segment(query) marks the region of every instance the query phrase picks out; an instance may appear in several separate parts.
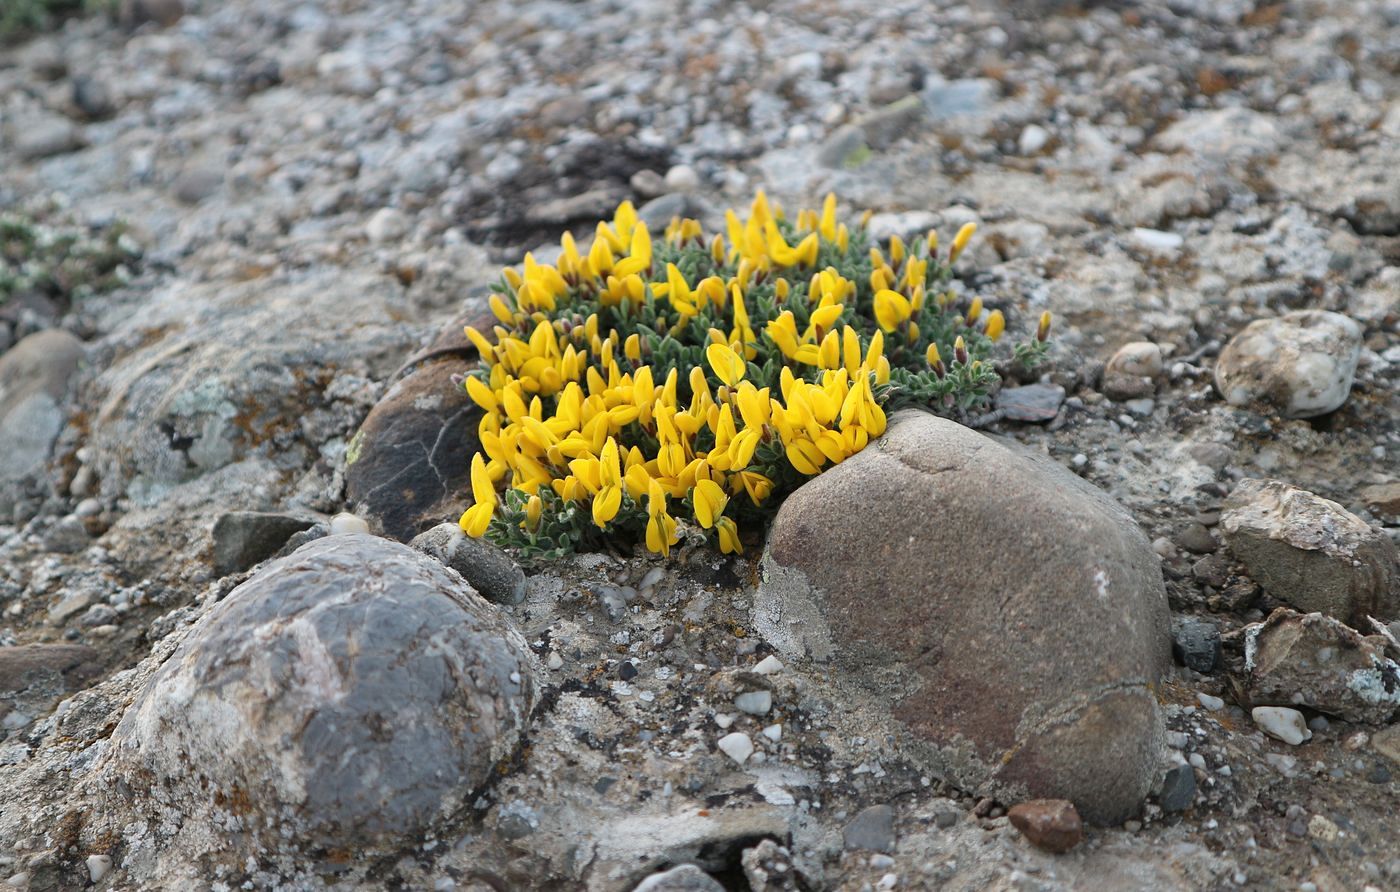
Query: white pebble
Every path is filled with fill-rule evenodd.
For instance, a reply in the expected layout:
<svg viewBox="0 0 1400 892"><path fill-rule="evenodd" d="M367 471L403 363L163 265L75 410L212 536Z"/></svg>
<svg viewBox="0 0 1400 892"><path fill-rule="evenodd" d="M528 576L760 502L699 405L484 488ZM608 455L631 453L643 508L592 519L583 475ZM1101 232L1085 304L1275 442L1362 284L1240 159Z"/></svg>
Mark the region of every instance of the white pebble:
<svg viewBox="0 0 1400 892"><path fill-rule="evenodd" d="M721 713L716 713L713 718L716 725L722 729L728 729L734 722L735 716L731 714Z"/></svg>
<svg viewBox="0 0 1400 892"><path fill-rule="evenodd" d="M563 658L556 652L551 652L547 659L547 667L551 670L557 670L563 667L564 662Z"/></svg>
<svg viewBox="0 0 1400 892"><path fill-rule="evenodd" d="M1132 234L1133 239L1140 245L1153 251L1164 252L1174 251L1182 246L1185 238L1179 234L1138 227L1133 229Z"/></svg>
<svg viewBox="0 0 1400 892"><path fill-rule="evenodd" d="M407 232L409 224L407 217L401 212L393 208L381 208L371 217L366 226L366 233L370 241L376 243L382 243L402 238Z"/></svg>
<svg viewBox="0 0 1400 892"><path fill-rule="evenodd" d="M667 188L676 192L686 192L695 190L700 184L699 176L694 169L687 165L682 165L673 166L665 175L664 182Z"/></svg>
<svg viewBox="0 0 1400 892"><path fill-rule="evenodd" d="M330 522L329 527L331 535L350 534L367 534L371 531L366 521L353 513L343 512L334 516Z"/></svg>
<svg viewBox="0 0 1400 892"><path fill-rule="evenodd" d="M1299 711L1288 707L1263 706L1253 708L1251 715L1257 726L1267 734L1291 745L1298 745L1311 738L1312 732L1307 728L1305 719Z"/></svg>
<svg viewBox="0 0 1400 892"><path fill-rule="evenodd" d="M720 739L717 744L718 748L737 763L741 765L754 753L754 745L748 736L741 732L734 732Z"/></svg>
<svg viewBox="0 0 1400 892"><path fill-rule="evenodd" d="M736 708L743 712L753 715L765 715L772 707L772 697L771 692L764 690L743 693L735 697L734 704Z"/></svg>
<svg viewBox="0 0 1400 892"><path fill-rule="evenodd" d="M1036 155L1049 142L1050 134L1046 129L1036 124L1029 124L1023 129L1018 141L1019 152L1023 155Z"/></svg>
<svg viewBox="0 0 1400 892"><path fill-rule="evenodd" d="M1224 699L1203 693L1198 693L1197 698L1200 704L1209 711L1220 711L1225 707Z"/></svg>
<svg viewBox="0 0 1400 892"><path fill-rule="evenodd" d="M785 667L774 655L769 655L755 665L752 671L761 675L769 675L778 673Z"/></svg>
<svg viewBox="0 0 1400 892"><path fill-rule="evenodd" d="M780 741L782 736L782 728L781 724L773 724L762 729L762 734L769 739L775 742Z"/></svg>
<svg viewBox="0 0 1400 892"><path fill-rule="evenodd" d="M888 873L882 876L876 887L878 889L886 890L896 888L899 882L898 876L892 873Z"/></svg>
<svg viewBox="0 0 1400 892"><path fill-rule="evenodd" d="M92 883L99 883L110 872L112 865L112 860L110 856L103 854L95 854L87 857L86 864Z"/></svg>

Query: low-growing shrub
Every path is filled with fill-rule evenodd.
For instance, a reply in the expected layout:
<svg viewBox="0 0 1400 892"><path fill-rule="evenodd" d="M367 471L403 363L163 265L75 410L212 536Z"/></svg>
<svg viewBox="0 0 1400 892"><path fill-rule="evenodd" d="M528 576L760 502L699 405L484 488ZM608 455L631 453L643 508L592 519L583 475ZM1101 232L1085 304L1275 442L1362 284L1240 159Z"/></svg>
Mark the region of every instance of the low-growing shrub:
<svg viewBox="0 0 1400 892"><path fill-rule="evenodd" d="M17 294L37 292L63 306L78 298L122 284L133 272L140 258L139 248L125 236L125 227L118 223L100 226L79 226L51 220L49 213L0 213L0 306Z"/></svg>
<svg viewBox="0 0 1400 892"><path fill-rule="evenodd" d="M586 252L566 233L554 265L526 255L522 270L506 269L489 302L498 321L493 336L468 328L483 362L463 383L472 400L484 410L470 476L475 503L460 519L464 530L538 558L601 546L605 537L643 542L649 551L666 555L687 528L702 531L725 553L740 552L790 491L812 476L858 452L885 430L887 411L910 404L953 416L982 408L1002 379L990 358L1005 328L1003 313L951 292L952 267L976 229L969 223L942 249L934 232L907 245L897 237L873 246L864 227L839 221L834 196L789 220L759 192L746 219L729 210L724 234L707 234L695 219L674 219L657 241L626 202L610 222L600 222ZM1034 338L1011 351L1013 361L1034 367L1043 358L1050 319L1045 314Z"/></svg>

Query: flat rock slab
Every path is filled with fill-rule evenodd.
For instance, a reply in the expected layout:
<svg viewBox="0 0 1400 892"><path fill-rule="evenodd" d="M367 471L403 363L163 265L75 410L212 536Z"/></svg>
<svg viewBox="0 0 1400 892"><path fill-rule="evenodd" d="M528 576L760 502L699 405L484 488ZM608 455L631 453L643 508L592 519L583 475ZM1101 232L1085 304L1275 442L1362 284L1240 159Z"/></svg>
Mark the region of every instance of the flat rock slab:
<svg viewBox="0 0 1400 892"><path fill-rule="evenodd" d="M252 851L302 852L325 848L377 850L416 842L469 801L516 746L534 698L533 665L523 640L499 612L438 563L403 545L360 533L320 538L270 565L227 595L158 671L122 719L112 737L111 768L131 795L123 809L137 815L181 811L180 833L214 833L232 864Z"/></svg>
<svg viewBox="0 0 1400 892"><path fill-rule="evenodd" d="M1133 519L1106 495L1045 458L922 412L895 414L886 435L862 452L808 482L785 501L772 527L754 614L757 628L782 654L828 661L864 696L886 705L908 731L910 750L964 788L1012 801L1030 796L1071 799L1090 821L1114 823L1137 811L1154 777L1164 733L1153 687L1171 659L1168 611L1157 559Z"/></svg>

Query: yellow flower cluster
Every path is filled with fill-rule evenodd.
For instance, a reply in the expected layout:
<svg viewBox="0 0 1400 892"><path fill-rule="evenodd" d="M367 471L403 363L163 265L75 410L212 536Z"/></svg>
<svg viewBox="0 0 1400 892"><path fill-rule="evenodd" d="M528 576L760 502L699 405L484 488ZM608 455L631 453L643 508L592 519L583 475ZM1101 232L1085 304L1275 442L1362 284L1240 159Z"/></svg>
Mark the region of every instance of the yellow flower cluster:
<svg viewBox="0 0 1400 892"><path fill-rule="evenodd" d="M707 242L714 269L733 269L728 278L714 273L691 282L673 262L660 269L650 234L628 202L619 207L612 221L599 223L586 254L565 234L556 264L544 264L527 254L522 271L504 271L511 295L492 297L495 339L467 328L489 373L465 379L470 398L485 411L478 430L483 451L471 463L474 504L462 517L461 526L472 537L484 536L500 504L496 486L502 482L528 497L525 524L538 523L544 489L568 503L587 505L593 525L606 530L628 500L646 509L645 544L652 553L667 554L680 538L669 500L688 499L695 523L715 533L724 553L743 551L734 509L741 499L758 508L772 495L775 481L755 464L755 452L765 445L801 475L813 475L859 451L885 430L886 418L872 388L889 380L883 332L876 330L865 345L854 327L837 324L858 289L832 268L812 272L801 329L793 310L784 310L762 328L787 361L811 367L810 381L783 365L775 390L750 381L749 366L760 343L749 313L749 292L758 282L775 283L779 301L791 292L780 272L813 267L824 244L846 251L850 234L835 218L835 198L829 196L820 212L803 211L792 230L803 236L791 245L761 192L745 221L729 211L726 234ZM658 381L638 333L625 336L599 318L628 318L645 306L657 310L656 330L680 337L698 316L727 319L726 329L701 328L706 366L693 365L685 377L689 398L682 397L680 370L674 366ZM873 274L887 293L899 295L889 319L907 322L912 302L923 300L924 261L892 257L901 277L881 257ZM698 222L676 220L665 232L667 245L706 244ZM581 319L556 312L582 293L600 308Z"/></svg>

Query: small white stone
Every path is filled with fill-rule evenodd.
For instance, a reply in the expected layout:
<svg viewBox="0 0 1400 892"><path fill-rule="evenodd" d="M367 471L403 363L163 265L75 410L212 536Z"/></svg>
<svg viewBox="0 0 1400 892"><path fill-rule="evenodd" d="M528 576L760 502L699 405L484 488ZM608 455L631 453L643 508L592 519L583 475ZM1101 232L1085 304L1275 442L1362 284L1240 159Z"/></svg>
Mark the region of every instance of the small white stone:
<svg viewBox="0 0 1400 892"><path fill-rule="evenodd" d="M672 167L665 175L664 182L667 188L676 192L685 192L692 191L698 188L700 184L699 176L694 169L687 165L681 164Z"/></svg>
<svg viewBox="0 0 1400 892"><path fill-rule="evenodd" d="M718 748L737 763L741 765L754 753L754 745L748 736L741 732L735 732L720 738L717 744Z"/></svg>
<svg viewBox="0 0 1400 892"><path fill-rule="evenodd" d="M28 886L29 880L29 876L28 872L21 871L8 878L7 885L16 888L24 888Z"/></svg>
<svg viewBox="0 0 1400 892"><path fill-rule="evenodd" d="M563 658L556 652L551 652L547 659L547 667L551 670L557 670L563 667L564 662Z"/></svg>
<svg viewBox="0 0 1400 892"><path fill-rule="evenodd" d="M716 713L713 718L716 725L722 729L727 729L734 723L735 715L724 713Z"/></svg>
<svg viewBox="0 0 1400 892"><path fill-rule="evenodd" d="M1253 708L1251 715L1256 725L1267 734L1291 745L1298 745L1311 738L1312 734L1308 729L1303 715L1297 710L1288 707L1263 706Z"/></svg>
<svg viewBox="0 0 1400 892"><path fill-rule="evenodd" d="M759 691L745 692L735 697L734 702L735 707L741 711L753 715L765 715L772 707L772 697L771 692L764 690Z"/></svg>
<svg viewBox="0 0 1400 892"><path fill-rule="evenodd" d="M352 534L367 534L371 531L366 521L354 514L343 511L332 518L329 525L331 535Z"/></svg>
<svg viewBox="0 0 1400 892"><path fill-rule="evenodd" d="M781 724L773 724L762 729L762 734L769 739L775 742L780 741L782 736L782 728Z"/></svg>
<svg viewBox="0 0 1400 892"><path fill-rule="evenodd" d="M1170 252L1179 249L1184 243L1184 237L1179 234L1139 227L1132 229L1132 237L1138 244L1152 251L1161 252Z"/></svg>
<svg viewBox="0 0 1400 892"><path fill-rule="evenodd" d="M1224 699L1203 693L1198 693L1197 698L1200 704L1209 711L1219 711L1225 707Z"/></svg>
<svg viewBox="0 0 1400 892"><path fill-rule="evenodd" d="M87 857L86 864L92 883L99 883L110 872L112 865L112 860L110 856L103 854L95 854Z"/></svg>
<svg viewBox="0 0 1400 892"><path fill-rule="evenodd" d="M408 231L409 221L403 213L393 208L380 208L370 219L366 225L366 234L371 242L379 244L402 238Z"/></svg>
<svg viewBox="0 0 1400 892"><path fill-rule="evenodd" d="M1049 141L1050 135L1046 129L1036 124L1029 124L1023 129L1018 141L1019 154L1030 156L1039 153Z"/></svg>
<svg viewBox="0 0 1400 892"><path fill-rule="evenodd" d="M764 675L768 675L775 674L783 670L784 666L775 656L769 655L755 665L752 671L757 674Z"/></svg>
<svg viewBox="0 0 1400 892"><path fill-rule="evenodd" d="M887 890L897 888L899 881L898 876L893 873L885 873L876 885L876 889Z"/></svg>

